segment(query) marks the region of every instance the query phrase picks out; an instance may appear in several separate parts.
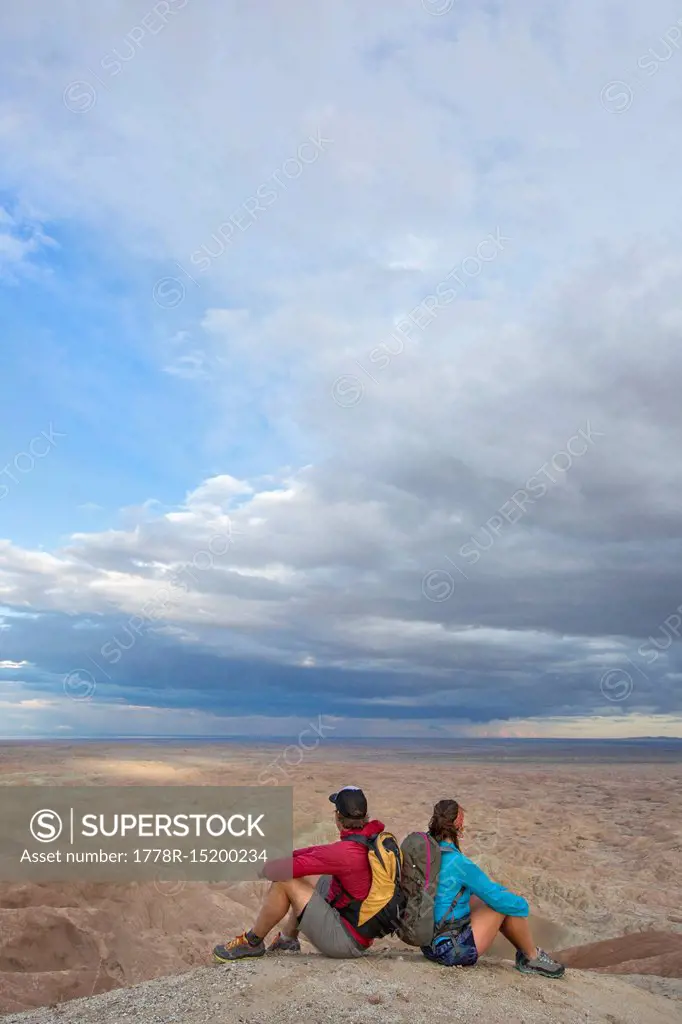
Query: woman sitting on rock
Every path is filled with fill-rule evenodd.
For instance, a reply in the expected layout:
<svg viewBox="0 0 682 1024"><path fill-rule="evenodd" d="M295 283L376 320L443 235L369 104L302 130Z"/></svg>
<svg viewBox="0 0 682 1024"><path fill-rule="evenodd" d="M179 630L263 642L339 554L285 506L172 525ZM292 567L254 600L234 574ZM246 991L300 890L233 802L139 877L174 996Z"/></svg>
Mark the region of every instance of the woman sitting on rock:
<svg viewBox="0 0 682 1024"><path fill-rule="evenodd" d="M429 828L429 836L438 843L441 851L441 863L434 908L434 918L437 923L436 933L430 945L421 948L428 959L445 966L474 966L480 954L486 953L499 931L516 949L516 969L524 973L559 979L564 973L566 968L534 944L528 920L529 908L526 900L493 881L460 850L460 839L464 832L464 813L457 800L443 799L435 805Z"/></svg>

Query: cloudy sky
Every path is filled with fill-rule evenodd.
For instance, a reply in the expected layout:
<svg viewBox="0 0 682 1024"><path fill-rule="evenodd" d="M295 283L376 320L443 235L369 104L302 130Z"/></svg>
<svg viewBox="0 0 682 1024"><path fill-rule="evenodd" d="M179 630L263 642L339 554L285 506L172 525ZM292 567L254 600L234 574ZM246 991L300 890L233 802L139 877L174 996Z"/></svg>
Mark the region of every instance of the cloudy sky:
<svg viewBox="0 0 682 1024"><path fill-rule="evenodd" d="M104 0L96 4L38 1L4 8L0 38L0 311L3 324L0 477L0 735L11 737L200 734L288 735L320 721L338 735L682 736L682 405L682 261L679 184L682 155L682 9L677 2L514 0L261 0Z"/></svg>

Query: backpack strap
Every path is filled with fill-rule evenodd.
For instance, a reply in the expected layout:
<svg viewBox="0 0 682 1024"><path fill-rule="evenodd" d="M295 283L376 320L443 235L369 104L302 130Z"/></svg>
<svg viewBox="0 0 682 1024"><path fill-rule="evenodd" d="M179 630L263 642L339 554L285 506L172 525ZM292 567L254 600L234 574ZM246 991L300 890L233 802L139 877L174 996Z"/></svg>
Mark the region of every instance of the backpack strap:
<svg viewBox="0 0 682 1024"><path fill-rule="evenodd" d="M357 899L351 895L338 878L334 877L339 890L337 894L329 904L333 908L337 909L336 904L341 897L345 895L350 903Z"/></svg>
<svg viewBox="0 0 682 1024"><path fill-rule="evenodd" d="M359 835L347 835L342 837L340 841L349 841L358 843L368 848L372 848L377 837L377 836L368 837Z"/></svg>
<svg viewBox="0 0 682 1024"><path fill-rule="evenodd" d="M368 837L367 836L353 835L343 836L340 841L346 841L358 843L368 850L373 850L383 867L385 866L376 840L381 833L376 834Z"/></svg>
<svg viewBox="0 0 682 1024"><path fill-rule="evenodd" d="M421 832L416 834L422 835L425 841L426 849L426 865L424 889L427 890L431 879L431 862L432 858L431 851L431 839L428 833Z"/></svg>
<svg viewBox="0 0 682 1024"><path fill-rule="evenodd" d="M434 939L448 930L448 928L453 922L448 920L449 916L453 911L459 899L467 886L462 885L445 913L438 923L434 931ZM458 922L462 925L466 925L470 919L469 915Z"/></svg>
<svg viewBox="0 0 682 1024"><path fill-rule="evenodd" d="M357 835L342 836L341 841L347 841L356 843L368 849L375 849L375 841L378 833L375 836L369 837ZM335 880L338 886L340 891L329 905L337 909L336 904L339 898L344 894L348 899L350 904L357 902L357 898L352 896L343 885L339 878L335 876Z"/></svg>

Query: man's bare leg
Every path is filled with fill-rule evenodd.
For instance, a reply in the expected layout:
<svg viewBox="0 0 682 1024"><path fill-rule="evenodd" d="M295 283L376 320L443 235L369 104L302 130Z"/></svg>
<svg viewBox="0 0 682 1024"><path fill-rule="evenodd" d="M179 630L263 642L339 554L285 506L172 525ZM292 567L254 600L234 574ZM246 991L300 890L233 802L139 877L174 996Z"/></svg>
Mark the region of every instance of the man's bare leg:
<svg viewBox="0 0 682 1024"><path fill-rule="evenodd" d="M300 912L297 912L292 908L286 918L281 923L281 934L287 938L294 940L298 938L299 933L298 918ZM304 880L315 889L319 881L321 876L306 876Z"/></svg>
<svg viewBox="0 0 682 1024"><path fill-rule="evenodd" d="M299 933L298 914L292 909L291 909L284 920L281 924L281 929L282 935L290 939L296 939Z"/></svg>
<svg viewBox="0 0 682 1024"><path fill-rule="evenodd" d="M261 957L266 951L264 940L272 928L286 917L302 915L315 889L308 879L296 879L284 882L273 882L269 887L252 929L223 944L214 947L213 956L217 962L224 963L246 957Z"/></svg>
<svg viewBox="0 0 682 1024"><path fill-rule="evenodd" d="M264 940L273 927L286 917L288 922L293 918L294 922L306 907L314 891L313 887L307 879L295 879L285 882L273 882L269 888L252 929L252 933ZM286 935L292 935L287 930Z"/></svg>

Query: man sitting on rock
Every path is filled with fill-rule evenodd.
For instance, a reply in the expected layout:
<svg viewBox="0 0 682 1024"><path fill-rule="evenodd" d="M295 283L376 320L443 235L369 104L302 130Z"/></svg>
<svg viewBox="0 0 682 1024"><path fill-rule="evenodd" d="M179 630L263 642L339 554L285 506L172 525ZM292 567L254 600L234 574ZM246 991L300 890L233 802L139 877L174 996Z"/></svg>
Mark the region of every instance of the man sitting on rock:
<svg viewBox="0 0 682 1024"><path fill-rule="evenodd" d="M382 821L367 819L367 799L361 789L348 785L329 797L335 808L334 820L341 839L333 843L294 850L292 857L268 862L262 876L272 881L252 928L223 945L216 946L213 952L215 961L222 963L248 957L260 957L266 953L265 939L270 931L282 921L282 929L267 948L267 952L300 952L299 931L324 955L335 958L351 958L364 955L372 941L360 935L351 922L353 904L366 899L372 884L367 848L358 842L341 841L347 836L373 836L385 830Z"/></svg>

